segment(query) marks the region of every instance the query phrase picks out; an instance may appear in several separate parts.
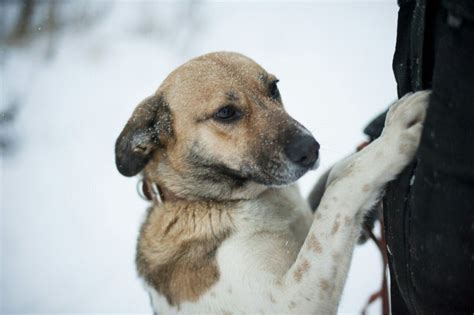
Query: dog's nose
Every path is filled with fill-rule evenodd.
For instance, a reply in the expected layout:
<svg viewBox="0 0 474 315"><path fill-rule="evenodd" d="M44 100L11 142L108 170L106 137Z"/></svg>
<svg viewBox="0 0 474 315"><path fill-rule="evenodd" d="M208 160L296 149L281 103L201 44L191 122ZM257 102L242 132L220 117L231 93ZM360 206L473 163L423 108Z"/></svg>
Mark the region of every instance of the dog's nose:
<svg viewBox="0 0 474 315"><path fill-rule="evenodd" d="M290 161L300 166L307 167L312 167L316 162L318 158L320 145L312 136L308 135L299 135L292 140L285 148L285 153Z"/></svg>

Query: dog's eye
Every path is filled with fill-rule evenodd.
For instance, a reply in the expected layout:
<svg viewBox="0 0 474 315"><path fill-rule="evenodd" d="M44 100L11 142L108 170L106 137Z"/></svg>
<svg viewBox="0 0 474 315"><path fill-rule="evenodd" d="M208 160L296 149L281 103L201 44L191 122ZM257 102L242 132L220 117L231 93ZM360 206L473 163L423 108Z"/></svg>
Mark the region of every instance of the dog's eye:
<svg viewBox="0 0 474 315"><path fill-rule="evenodd" d="M241 112L237 110L234 106L230 105L228 105L219 109L214 115L214 119L221 122L231 122L235 121L239 119L241 115Z"/></svg>
<svg viewBox="0 0 474 315"><path fill-rule="evenodd" d="M280 80L276 80L272 82L271 81L269 88L270 92L270 96L274 99L277 99L280 95L277 85L277 84L279 81Z"/></svg>

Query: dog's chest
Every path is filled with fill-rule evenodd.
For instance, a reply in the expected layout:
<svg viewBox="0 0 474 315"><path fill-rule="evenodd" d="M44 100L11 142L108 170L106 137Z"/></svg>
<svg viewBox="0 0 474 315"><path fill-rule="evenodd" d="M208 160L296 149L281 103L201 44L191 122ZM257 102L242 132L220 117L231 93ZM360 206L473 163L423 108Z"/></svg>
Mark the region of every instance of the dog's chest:
<svg viewBox="0 0 474 315"><path fill-rule="evenodd" d="M255 201L243 203L235 212L234 218L235 230L219 247L216 254L219 278L197 301L180 303L179 307L169 305L166 299L157 294L154 290L150 288L153 306L155 310L170 312L182 311L187 312L217 312L222 313L238 311L244 304L246 309L257 309L266 303L272 303L268 289L278 276L283 274L294 260L305 237L310 223L310 211L295 188L289 187L284 189L279 189L275 192L270 192Z"/></svg>

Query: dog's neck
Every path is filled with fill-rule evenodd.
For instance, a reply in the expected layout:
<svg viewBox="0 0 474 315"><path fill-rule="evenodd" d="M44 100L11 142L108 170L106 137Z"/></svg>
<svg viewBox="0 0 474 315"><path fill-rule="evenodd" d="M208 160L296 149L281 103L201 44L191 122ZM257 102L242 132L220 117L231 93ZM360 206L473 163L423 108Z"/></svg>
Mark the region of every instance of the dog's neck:
<svg viewBox="0 0 474 315"><path fill-rule="evenodd" d="M183 199L179 197L170 190L165 187L161 184L151 180L145 177L143 180L142 187L141 187L143 194L148 200L157 203L172 202Z"/></svg>
<svg viewBox="0 0 474 315"><path fill-rule="evenodd" d="M217 201L222 202L254 199L269 187L249 180L243 182L234 178L226 173L222 173L219 167L212 168L212 167L203 168L198 166L188 167L184 167L180 165L173 165L170 161L168 156L164 155L149 161L142 173L144 181L148 179L150 188L153 188L151 184L155 183L162 191L165 200L172 200L176 199L188 201Z"/></svg>
<svg viewBox="0 0 474 315"><path fill-rule="evenodd" d="M148 200L156 204L169 203L173 203L179 201L193 202L194 201L214 201L212 202L222 203L234 201L239 201L250 200L254 199L264 191L267 189L261 189L258 185L254 191L255 195L244 194L243 196L237 196L233 198L229 199L218 199L202 197L198 197L194 196L189 198L177 194L170 189L162 182L154 179L150 179L148 176L144 175L143 178L140 189L141 189L141 195Z"/></svg>

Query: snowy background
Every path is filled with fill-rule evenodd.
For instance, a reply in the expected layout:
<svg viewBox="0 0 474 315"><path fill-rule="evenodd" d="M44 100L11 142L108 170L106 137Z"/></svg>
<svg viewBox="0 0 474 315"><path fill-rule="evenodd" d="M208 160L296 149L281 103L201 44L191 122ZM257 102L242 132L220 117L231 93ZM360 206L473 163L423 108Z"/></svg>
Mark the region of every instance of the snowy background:
<svg viewBox="0 0 474 315"><path fill-rule="evenodd" d="M120 2L57 2L54 24L40 18L52 12L47 2L42 2L32 19L29 31L22 39L10 39L20 7L14 2L0 2L0 63L1 69L0 113L0 201L1 205L0 228L0 313L150 313L148 298L136 276L134 258L137 233L147 205L136 193L136 180L120 176L114 165L114 142L133 109L144 97L153 93L168 73L180 64L197 55L218 50L236 51L248 55L280 79L279 87L286 107L290 114L310 129L321 144L322 165L320 169L305 176L299 183L306 196L321 172L334 162L352 151L364 138L361 131L367 122L397 97L391 62L395 45L397 7L394 1L261 2L152 2L148 1ZM356 248L348 280L339 310L341 314L358 314L371 293L379 288L381 280L380 257L373 244L369 242ZM371 314L380 313L380 303L370 308Z"/></svg>

